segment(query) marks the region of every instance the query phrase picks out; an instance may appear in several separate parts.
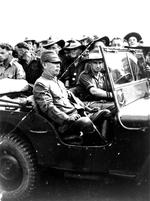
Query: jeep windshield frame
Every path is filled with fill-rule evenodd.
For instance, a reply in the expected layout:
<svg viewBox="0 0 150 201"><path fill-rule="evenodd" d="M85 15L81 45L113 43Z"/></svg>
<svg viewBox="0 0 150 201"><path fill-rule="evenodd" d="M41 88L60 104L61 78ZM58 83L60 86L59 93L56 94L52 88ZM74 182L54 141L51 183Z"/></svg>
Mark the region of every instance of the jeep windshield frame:
<svg viewBox="0 0 150 201"><path fill-rule="evenodd" d="M149 94L149 83L148 79L144 76L140 76L141 67L138 63L138 59L136 56L135 52L131 51L130 49L124 48L117 48L108 47L104 48L101 48L102 53L104 60L105 65L108 76L111 86L114 97L115 103L117 107L118 111L119 111L124 107L129 104L139 99L144 97Z"/></svg>

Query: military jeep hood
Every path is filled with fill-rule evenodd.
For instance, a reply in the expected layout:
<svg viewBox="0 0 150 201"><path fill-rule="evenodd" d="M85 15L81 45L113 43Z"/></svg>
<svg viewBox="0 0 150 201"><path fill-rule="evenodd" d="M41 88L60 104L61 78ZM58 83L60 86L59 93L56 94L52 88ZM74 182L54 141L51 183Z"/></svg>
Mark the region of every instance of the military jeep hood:
<svg viewBox="0 0 150 201"><path fill-rule="evenodd" d="M149 127L150 125L150 97L145 97L147 98L142 98L135 101L131 103L120 109L118 116L120 120L123 124L123 125L135 128L145 127Z"/></svg>

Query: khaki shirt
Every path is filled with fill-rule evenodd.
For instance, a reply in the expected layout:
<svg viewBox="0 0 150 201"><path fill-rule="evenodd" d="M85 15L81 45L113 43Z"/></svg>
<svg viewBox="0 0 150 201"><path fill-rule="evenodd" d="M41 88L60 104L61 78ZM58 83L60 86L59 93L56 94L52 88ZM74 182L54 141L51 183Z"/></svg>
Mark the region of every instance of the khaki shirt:
<svg viewBox="0 0 150 201"><path fill-rule="evenodd" d="M13 58L10 63L9 63L7 67L2 64L0 66L0 79L6 78L15 79L25 79L25 70L24 72L23 68L18 62L15 58Z"/></svg>
<svg viewBox="0 0 150 201"><path fill-rule="evenodd" d="M104 77L100 72L98 78L95 77L91 74L93 73L83 71L80 75L78 79L77 87L76 85L81 100L84 101L90 99L94 98L93 97L91 94L89 90L93 87L98 88L105 90L106 88L106 83L104 79Z"/></svg>

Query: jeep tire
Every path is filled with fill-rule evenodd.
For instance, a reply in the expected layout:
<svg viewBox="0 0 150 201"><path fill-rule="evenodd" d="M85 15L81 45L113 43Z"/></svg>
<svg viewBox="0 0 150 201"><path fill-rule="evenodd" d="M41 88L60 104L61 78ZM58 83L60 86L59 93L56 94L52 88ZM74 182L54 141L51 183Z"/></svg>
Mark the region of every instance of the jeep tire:
<svg viewBox="0 0 150 201"><path fill-rule="evenodd" d="M34 154L30 145L23 139L22 139L15 134L11 133L13 134L3 135L5 136L0 136L0 188L2 192L2 200L21 200L30 195L36 185L37 172L37 168L35 159Z"/></svg>

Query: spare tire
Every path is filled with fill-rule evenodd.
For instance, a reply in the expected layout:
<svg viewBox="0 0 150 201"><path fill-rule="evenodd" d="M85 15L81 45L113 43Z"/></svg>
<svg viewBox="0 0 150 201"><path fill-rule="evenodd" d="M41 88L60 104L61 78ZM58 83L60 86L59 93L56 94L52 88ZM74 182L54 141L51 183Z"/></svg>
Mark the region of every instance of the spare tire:
<svg viewBox="0 0 150 201"><path fill-rule="evenodd" d="M5 200L20 200L25 198L30 195L31 191L32 192L36 185L37 177L37 167L34 153L30 144L25 141L27 140L22 139L15 134L11 133L11 134L0 136L0 188L2 192L2 199Z"/></svg>

